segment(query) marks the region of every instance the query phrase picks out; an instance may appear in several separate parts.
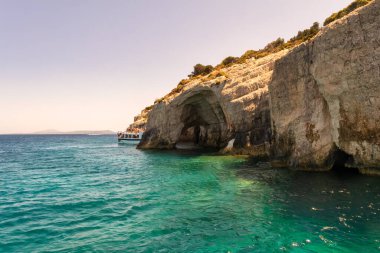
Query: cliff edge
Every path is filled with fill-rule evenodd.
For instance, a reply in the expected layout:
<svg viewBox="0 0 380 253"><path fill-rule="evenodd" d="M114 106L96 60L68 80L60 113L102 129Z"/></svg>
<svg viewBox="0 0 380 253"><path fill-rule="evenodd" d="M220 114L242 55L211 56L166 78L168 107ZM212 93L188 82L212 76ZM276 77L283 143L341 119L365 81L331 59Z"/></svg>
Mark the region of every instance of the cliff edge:
<svg viewBox="0 0 380 253"><path fill-rule="evenodd" d="M252 58L240 63L218 69L207 76L191 79L179 93L171 93L144 112L144 119L137 117L139 126L144 125L146 130L139 148L157 148L170 149L188 146L216 148L224 152L243 154L270 158L274 164L305 170L330 170L335 165L358 168L362 173L379 174L380 160L380 0L374 0L369 4L322 28L316 37L290 50L286 49L258 59Z"/></svg>
<svg viewBox="0 0 380 253"><path fill-rule="evenodd" d="M287 162L290 167L306 169L330 169L337 160L344 160L345 166L359 168L362 172L371 173L379 173L375 168L380 168L380 34L380 1L376 1L327 26L309 43L301 45L285 56L277 61L269 87L271 102L271 109L272 127L275 134L275 141L272 147L272 156Z"/></svg>

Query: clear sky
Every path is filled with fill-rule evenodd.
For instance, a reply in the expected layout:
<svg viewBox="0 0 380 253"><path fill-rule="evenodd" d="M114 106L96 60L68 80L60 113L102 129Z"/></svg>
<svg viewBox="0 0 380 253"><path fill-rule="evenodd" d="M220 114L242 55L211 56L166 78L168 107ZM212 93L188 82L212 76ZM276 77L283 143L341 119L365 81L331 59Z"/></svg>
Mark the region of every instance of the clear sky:
<svg viewBox="0 0 380 253"><path fill-rule="evenodd" d="M307 28L315 21L322 23L326 17L348 5L352 0L188 0L0 0L0 133L17 133L37 131L47 129L70 130L98 130L102 129L123 130L143 108L168 92L192 71L192 66L198 63L215 65L228 56L239 56L249 49L259 49L278 37L290 38L300 30Z"/></svg>

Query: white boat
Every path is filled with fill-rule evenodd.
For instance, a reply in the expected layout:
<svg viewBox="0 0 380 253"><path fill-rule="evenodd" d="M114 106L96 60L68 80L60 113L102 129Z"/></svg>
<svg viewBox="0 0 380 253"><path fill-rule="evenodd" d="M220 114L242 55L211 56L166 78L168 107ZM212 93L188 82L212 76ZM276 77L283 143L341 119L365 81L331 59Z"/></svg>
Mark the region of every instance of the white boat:
<svg viewBox="0 0 380 253"><path fill-rule="evenodd" d="M143 132L129 132L125 131L127 132L118 132L117 134L118 142L121 143L132 144L136 145L140 142L142 138Z"/></svg>

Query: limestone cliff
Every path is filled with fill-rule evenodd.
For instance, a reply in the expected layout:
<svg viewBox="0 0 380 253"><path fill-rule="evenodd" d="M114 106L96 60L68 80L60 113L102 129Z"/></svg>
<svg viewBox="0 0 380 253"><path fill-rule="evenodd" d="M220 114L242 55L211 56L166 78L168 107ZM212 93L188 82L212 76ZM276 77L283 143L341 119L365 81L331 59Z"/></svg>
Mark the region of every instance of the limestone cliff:
<svg viewBox="0 0 380 253"><path fill-rule="evenodd" d="M219 70L224 74L209 80L196 79L187 85L184 91L169 98L155 105L149 115L143 140L140 146L142 148L173 148L179 143L192 142L205 147L224 148L231 139L235 139L234 147L244 152L249 152L255 154L269 152L269 144L264 148L266 142L270 142L271 135L268 86L273 70L274 62L286 54L286 50L257 60L251 59L242 64L238 64Z"/></svg>
<svg viewBox="0 0 380 253"><path fill-rule="evenodd" d="M190 81L181 92L168 95L146 114L147 121L143 120L137 123L146 127L146 131L139 148L177 148L183 143L192 143L197 146L212 147L233 153L242 153L258 156L266 156L283 165L297 169L316 170L329 170L335 163L358 168L365 173L378 173L376 168L380 168L380 4L380 0L375 0L370 4L323 28L315 38L291 50L284 50L259 59L250 59L245 62L220 69L206 77L195 78Z"/></svg>
<svg viewBox="0 0 380 253"><path fill-rule="evenodd" d="M339 154L346 156L346 166L356 167L363 171L380 167L380 31L380 4L378 0L369 5L334 23L324 28L314 40L300 46L276 62L272 80L269 86L273 127L275 133L275 142L272 148L273 156L288 161L290 166L298 168L305 168L330 169Z"/></svg>

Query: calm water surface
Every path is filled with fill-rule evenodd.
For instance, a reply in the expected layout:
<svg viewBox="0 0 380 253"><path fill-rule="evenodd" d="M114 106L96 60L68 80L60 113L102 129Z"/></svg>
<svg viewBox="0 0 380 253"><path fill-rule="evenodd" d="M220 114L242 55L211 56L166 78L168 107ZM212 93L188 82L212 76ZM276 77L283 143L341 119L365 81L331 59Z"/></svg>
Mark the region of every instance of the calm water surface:
<svg viewBox="0 0 380 253"><path fill-rule="evenodd" d="M265 164L255 164L243 158L203 155L191 153L141 151L129 146L119 146L113 136L0 136L0 252L232 252L380 252L380 178L355 175L342 175L331 173L307 173L273 169Z"/></svg>

